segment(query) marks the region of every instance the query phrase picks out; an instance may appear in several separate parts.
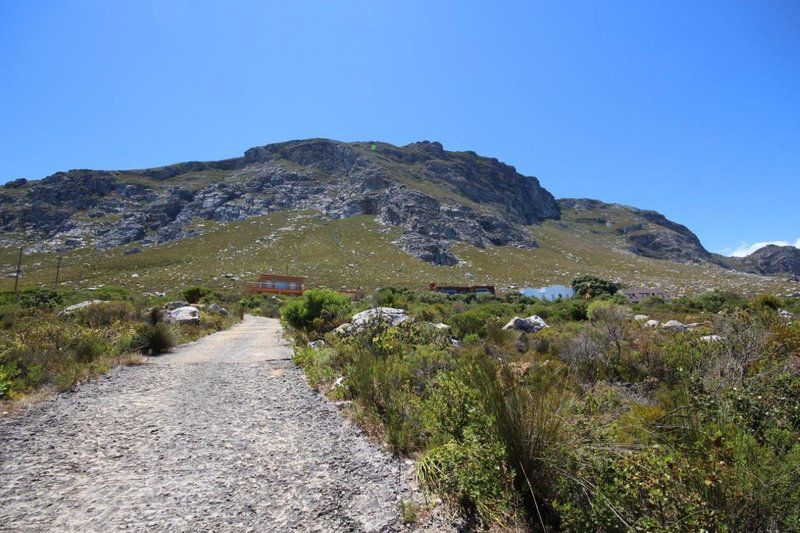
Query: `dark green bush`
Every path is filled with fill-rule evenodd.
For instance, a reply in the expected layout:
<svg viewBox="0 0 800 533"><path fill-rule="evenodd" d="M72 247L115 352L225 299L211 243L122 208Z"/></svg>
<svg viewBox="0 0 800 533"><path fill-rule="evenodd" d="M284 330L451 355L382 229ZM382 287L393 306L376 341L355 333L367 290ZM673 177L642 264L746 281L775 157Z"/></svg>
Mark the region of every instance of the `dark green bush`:
<svg viewBox="0 0 800 533"><path fill-rule="evenodd" d="M92 333L88 333L77 339L72 346L76 360L81 363L89 363L94 361L104 354L108 353L111 349L110 345L103 339L97 335Z"/></svg>
<svg viewBox="0 0 800 533"><path fill-rule="evenodd" d="M475 334L481 337L485 337L487 333L486 324L491 320L507 321L515 314L512 306L498 302L489 302L471 308L460 313L455 314L450 320L450 324L454 329L455 335L459 338L463 338L468 335Z"/></svg>
<svg viewBox="0 0 800 533"><path fill-rule="evenodd" d="M188 303L193 304L198 303L202 297L209 293L209 289L203 287L197 286L193 286L188 288L183 291L183 297Z"/></svg>
<svg viewBox="0 0 800 533"><path fill-rule="evenodd" d="M312 289L307 291L299 298L290 301L281 309L281 317L289 325L297 330L324 332L331 330L350 313L351 307L349 297L330 289Z"/></svg>
<svg viewBox="0 0 800 533"><path fill-rule="evenodd" d="M63 295L54 290L45 288L28 288L20 291L19 301L19 305L24 308L31 308L52 309L63 303Z"/></svg>
<svg viewBox="0 0 800 533"><path fill-rule="evenodd" d="M572 281L572 288L578 296L589 299L604 295L602 294L612 295L616 294L619 289L619 285L613 282L595 276L585 275L577 278Z"/></svg>

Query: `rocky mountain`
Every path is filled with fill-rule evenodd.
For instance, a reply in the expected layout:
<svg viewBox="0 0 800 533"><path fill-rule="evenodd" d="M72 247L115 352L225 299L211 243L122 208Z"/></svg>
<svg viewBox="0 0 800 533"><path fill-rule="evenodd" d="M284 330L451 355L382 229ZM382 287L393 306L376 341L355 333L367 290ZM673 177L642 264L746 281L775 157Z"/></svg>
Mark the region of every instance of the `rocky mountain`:
<svg viewBox="0 0 800 533"><path fill-rule="evenodd" d="M126 246L129 251L202 235L208 230L209 222L229 223L280 212L312 213L324 220L340 220L360 215L372 216L384 229L399 228L393 244L416 258L435 265L453 266L460 262L454 249L459 242L484 249L492 245L530 250L538 247L533 228L550 219L627 254L685 264L710 265L740 272L787 277L800 276L800 251L792 247L767 247L744 259L724 257L707 251L692 231L657 212L589 199L556 199L533 178L521 175L510 165L470 152L446 151L439 142L422 141L400 147L378 142L344 142L313 138L250 148L242 157L213 162L188 162L150 169L114 171L78 170L57 173L38 181L14 180L0 187L0 248L24 245L32 253L90 248L105 250Z"/></svg>
<svg viewBox="0 0 800 533"><path fill-rule="evenodd" d="M793 246L785 246L769 245L758 250L746 257L739 260L740 268L744 268L748 267L757 273L767 275L779 275L795 279L800 278L800 249Z"/></svg>
<svg viewBox="0 0 800 533"><path fill-rule="evenodd" d="M686 227L670 220L658 212L617 204L612 204L590 199L560 199L559 204L563 210L570 210L574 212L573 220L589 226L601 227L622 237L630 252L646 257L691 263L714 262L713 255L704 248L697 236Z"/></svg>
<svg viewBox="0 0 800 533"><path fill-rule="evenodd" d="M313 210L333 220L360 214L374 215L383 225L401 227L404 231L396 244L411 255L435 264L452 265L459 261L450 249L453 242L465 242L481 248L489 245L512 246L529 249L537 243L525 226L560 217L559 205L535 178L523 176L507 164L469 152L446 152L440 143L424 141L400 147L384 143L345 143L320 138L272 144L247 150L243 157L213 162L191 162L150 169L122 171L75 170L57 173L40 181L15 180L0 188L0 245L19 245L23 240L32 251L65 250L88 246L104 249L136 242L146 246L194 236L203 231L202 221L236 221L280 210Z"/></svg>

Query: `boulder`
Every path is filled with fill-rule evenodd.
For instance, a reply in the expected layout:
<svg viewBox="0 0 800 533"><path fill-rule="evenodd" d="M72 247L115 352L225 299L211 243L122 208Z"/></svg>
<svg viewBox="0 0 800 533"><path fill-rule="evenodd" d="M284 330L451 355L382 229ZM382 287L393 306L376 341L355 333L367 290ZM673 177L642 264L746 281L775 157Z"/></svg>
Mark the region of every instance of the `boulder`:
<svg viewBox="0 0 800 533"><path fill-rule="evenodd" d="M200 317L198 308L193 306L183 306L175 309L170 312L166 321L170 323L189 324L200 324Z"/></svg>
<svg viewBox="0 0 800 533"><path fill-rule="evenodd" d="M543 319L536 315L526 318L514 317L501 329L506 330L512 330L523 331L527 333L535 333L545 328L549 327Z"/></svg>
<svg viewBox="0 0 800 533"><path fill-rule="evenodd" d="M660 326L662 327L660 328L670 331L678 332L682 332L686 331L687 327L682 323L676 320L670 320Z"/></svg>
<svg viewBox="0 0 800 533"><path fill-rule="evenodd" d="M660 326L660 322L658 320L650 319L643 325L646 327L653 328L657 328Z"/></svg>
<svg viewBox="0 0 800 533"><path fill-rule="evenodd" d="M650 318L648 315L638 314L634 316L634 320L636 320L638 322L646 322L651 319Z"/></svg>
<svg viewBox="0 0 800 533"><path fill-rule="evenodd" d="M325 341L320 339L312 342L308 343L308 347L315 350L319 350L326 347L326 345Z"/></svg>
<svg viewBox="0 0 800 533"><path fill-rule="evenodd" d="M69 315L79 310L93 305L105 303L103 300L87 300L67 307L62 310L61 315Z"/></svg>
<svg viewBox="0 0 800 533"><path fill-rule="evenodd" d="M171 311L180 308L180 307L184 307L189 305L188 302L184 301L172 301L172 302L165 303L164 308Z"/></svg>
<svg viewBox="0 0 800 533"><path fill-rule="evenodd" d="M342 336L346 336L352 334L357 329L350 323L344 323L333 330L335 334Z"/></svg>
<svg viewBox="0 0 800 533"><path fill-rule="evenodd" d="M208 311L214 313L221 315L226 317L230 315L229 311L225 308L216 303L213 303L208 307Z"/></svg>
<svg viewBox="0 0 800 533"><path fill-rule="evenodd" d="M377 320L384 322L393 327L398 325L410 319L406 310L387 307L378 307L355 314L351 321L352 325L359 329L362 329L372 322Z"/></svg>

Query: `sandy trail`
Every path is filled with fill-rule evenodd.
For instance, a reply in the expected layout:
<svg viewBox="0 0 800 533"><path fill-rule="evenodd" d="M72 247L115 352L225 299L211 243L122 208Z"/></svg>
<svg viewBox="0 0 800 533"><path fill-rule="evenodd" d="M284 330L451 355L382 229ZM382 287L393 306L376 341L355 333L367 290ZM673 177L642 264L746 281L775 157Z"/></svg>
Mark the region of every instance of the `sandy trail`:
<svg viewBox="0 0 800 533"><path fill-rule="evenodd" d="M43 530L101 531L121 529L137 530L380 531L403 529L398 516L399 502L411 496L407 464L396 462L365 439L332 405L308 388L302 372L289 361L291 349L282 342L278 320L248 317L240 324L137 367L119 368L105 377L0 420L0 530L22 531Z"/></svg>

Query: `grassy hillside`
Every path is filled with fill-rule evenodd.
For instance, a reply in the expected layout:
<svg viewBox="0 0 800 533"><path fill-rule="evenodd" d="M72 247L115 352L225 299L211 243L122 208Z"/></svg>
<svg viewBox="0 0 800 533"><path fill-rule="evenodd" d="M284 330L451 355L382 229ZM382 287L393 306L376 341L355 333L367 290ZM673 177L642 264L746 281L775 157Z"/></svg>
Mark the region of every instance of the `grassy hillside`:
<svg viewBox="0 0 800 533"><path fill-rule="evenodd" d="M463 263L453 267L439 266L421 261L401 251L392 242L401 235L399 229L383 227L366 215L330 221L313 212L290 212L286 211L231 223L198 221L196 225L203 235L142 249L138 254L124 255L129 246L103 251L84 249L64 253L61 280L63 287L84 289L109 284L121 285L139 291L167 291L193 284L235 289L261 272L288 273L308 276L309 285L354 290L368 290L387 285L420 288L433 281L440 283L493 283L506 290L524 286L568 282L579 274L589 273L611 278L631 286L640 285L663 287L675 293L697 293L709 288L731 289L746 294L796 292L800 287L784 280L728 271L709 265L688 265L637 256L625 251L625 243L614 230L586 224L574 213L566 211L561 221L551 221L530 228L540 244L539 250L525 250L509 247L476 248L465 244L455 245L454 250ZM54 281L57 253L25 254L20 287L50 284ZM1 291L12 288L18 250L0 248ZM225 274L236 276L241 281L232 281Z"/></svg>

